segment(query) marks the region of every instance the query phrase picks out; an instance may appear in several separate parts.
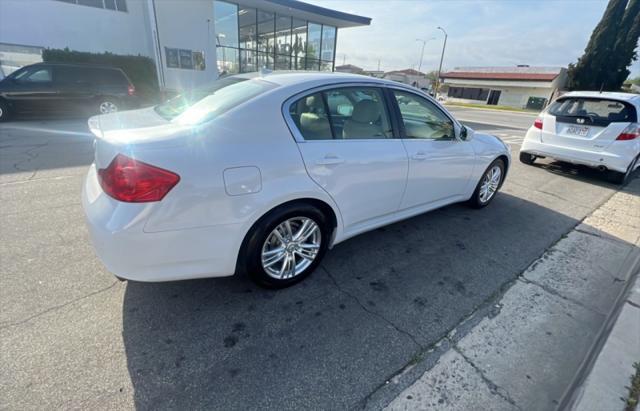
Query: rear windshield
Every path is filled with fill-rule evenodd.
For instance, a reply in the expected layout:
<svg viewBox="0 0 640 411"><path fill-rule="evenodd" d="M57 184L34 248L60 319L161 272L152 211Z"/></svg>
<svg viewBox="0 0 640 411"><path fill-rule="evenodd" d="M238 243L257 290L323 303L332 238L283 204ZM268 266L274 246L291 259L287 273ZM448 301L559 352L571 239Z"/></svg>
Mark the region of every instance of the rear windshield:
<svg viewBox="0 0 640 411"><path fill-rule="evenodd" d="M247 101L275 87L273 83L257 79L251 80L243 78L228 77L217 81L210 87L194 90L179 95L162 104L155 107L156 112L165 119L174 121L183 124L197 124L211 119L242 103Z"/></svg>
<svg viewBox="0 0 640 411"><path fill-rule="evenodd" d="M574 123L579 118L584 120L585 124L590 124L602 126L607 126L613 122L637 122L637 116L635 108L629 103L614 100L593 98L560 98L549 106L548 113L558 117L558 121Z"/></svg>

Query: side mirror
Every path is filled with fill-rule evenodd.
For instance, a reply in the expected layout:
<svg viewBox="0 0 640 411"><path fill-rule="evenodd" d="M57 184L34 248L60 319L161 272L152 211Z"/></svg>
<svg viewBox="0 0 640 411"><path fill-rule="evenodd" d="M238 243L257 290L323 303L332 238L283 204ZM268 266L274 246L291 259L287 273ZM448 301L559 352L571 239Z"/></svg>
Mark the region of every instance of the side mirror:
<svg viewBox="0 0 640 411"><path fill-rule="evenodd" d="M468 141L472 139L473 134L473 130L466 127L467 126L462 125L461 126L458 133L458 138L463 141Z"/></svg>

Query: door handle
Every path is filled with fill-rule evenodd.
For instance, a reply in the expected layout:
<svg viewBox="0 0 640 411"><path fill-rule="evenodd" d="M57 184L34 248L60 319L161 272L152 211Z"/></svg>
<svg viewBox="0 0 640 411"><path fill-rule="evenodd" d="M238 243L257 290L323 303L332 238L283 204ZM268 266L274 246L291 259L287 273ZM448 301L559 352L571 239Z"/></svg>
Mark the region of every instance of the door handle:
<svg viewBox="0 0 640 411"><path fill-rule="evenodd" d="M345 160L335 155L331 155L329 154L324 157L324 158L317 161L316 162L317 165L326 165L324 166L331 165L335 165L339 164L344 163Z"/></svg>
<svg viewBox="0 0 640 411"><path fill-rule="evenodd" d="M427 156L425 152L421 151L419 151L412 156L412 159L420 161L427 159Z"/></svg>

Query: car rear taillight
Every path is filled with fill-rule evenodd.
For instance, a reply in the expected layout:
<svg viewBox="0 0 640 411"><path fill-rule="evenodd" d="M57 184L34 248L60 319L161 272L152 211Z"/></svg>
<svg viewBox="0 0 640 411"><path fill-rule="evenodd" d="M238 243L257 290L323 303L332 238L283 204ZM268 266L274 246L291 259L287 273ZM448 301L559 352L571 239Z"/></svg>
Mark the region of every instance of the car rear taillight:
<svg viewBox="0 0 640 411"><path fill-rule="evenodd" d="M133 84L129 84L128 87L128 95L131 96L135 95L135 90L136 92L135 86Z"/></svg>
<svg viewBox="0 0 640 411"><path fill-rule="evenodd" d="M622 132L616 139L618 141L624 141L633 140L636 138L640 137L640 125L638 124L631 124L626 128Z"/></svg>
<svg viewBox="0 0 640 411"><path fill-rule="evenodd" d="M136 203L161 201L165 196L180 180L179 175L169 171L145 163L128 157L119 153L111 162L107 168L98 170L99 181L101 186L105 193L118 201Z"/></svg>
<svg viewBox="0 0 640 411"><path fill-rule="evenodd" d="M542 129L543 127L543 120L540 118L536 118L533 124L534 127L538 129Z"/></svg>

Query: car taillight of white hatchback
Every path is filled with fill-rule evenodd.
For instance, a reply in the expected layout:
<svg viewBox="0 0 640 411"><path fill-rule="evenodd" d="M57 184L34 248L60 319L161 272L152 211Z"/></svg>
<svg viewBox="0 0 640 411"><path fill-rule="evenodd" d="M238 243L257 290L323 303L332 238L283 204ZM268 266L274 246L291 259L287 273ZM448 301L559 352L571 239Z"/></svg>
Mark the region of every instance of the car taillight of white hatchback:
<svg viewBox="0 0 640 411"><path fill-rule="evenodd" d="M633 140L636 138L640 137L640 125L636 123L635 124L631 124L623 130L620 134L616 139L616 141L626 141Z"/></svg>
<svg viewBox="0 0 640 411"><path fill-rule="evenodd" d="M106 168L98 170L98 180L104 192L111 197L119 201L133 203L157 202L163 199L167 194L180 180L180 176L172 172L143 162L126 156L119 153Z"/></svg>

